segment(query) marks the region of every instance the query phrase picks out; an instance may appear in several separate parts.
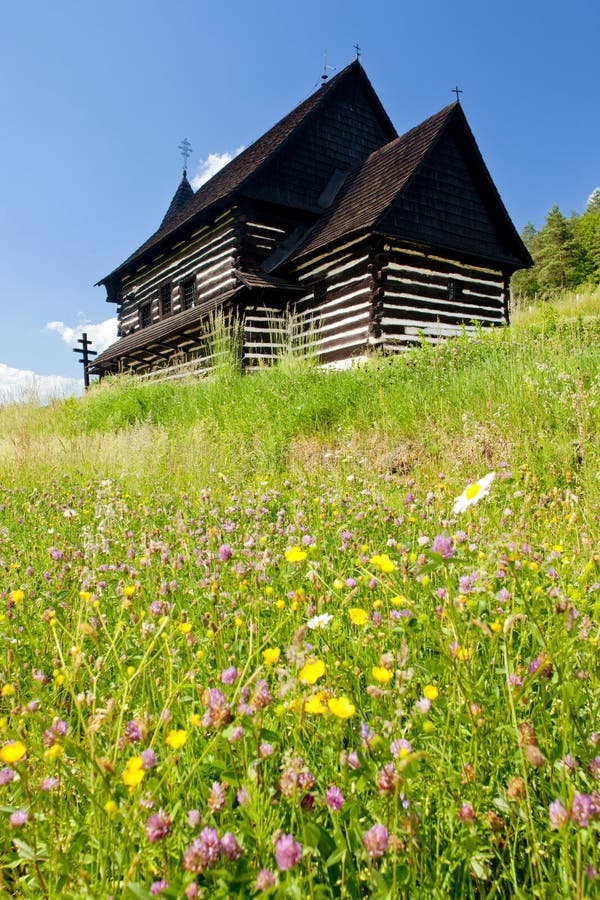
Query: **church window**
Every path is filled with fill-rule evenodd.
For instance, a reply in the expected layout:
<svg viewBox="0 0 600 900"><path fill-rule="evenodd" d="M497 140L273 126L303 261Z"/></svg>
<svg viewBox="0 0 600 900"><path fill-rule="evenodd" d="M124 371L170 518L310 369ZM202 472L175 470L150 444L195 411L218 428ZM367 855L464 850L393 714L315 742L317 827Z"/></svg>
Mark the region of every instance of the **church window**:
<svg viewBox="0 0 600 900"><path fill-rule="evenodd" d="M191 308L196 305L196 283L195 276L184 281L181 286L182 298L182 309L186 310Z"/></svg>
<svg viewBox="0 0 600 900"><path fill-rule="evenodd" d="M151 323L151 303L144 303L140 308L139 314L140 316L140 327L144 328L148 327Z"/></svg>
<svg viewBox="0 0 600 900"><path fill-rule="evenodd" d="M165 317L171 315L172 309L172 302L171 283L169 282L161 286L160 291L160 311L161 317Z"/></svg>

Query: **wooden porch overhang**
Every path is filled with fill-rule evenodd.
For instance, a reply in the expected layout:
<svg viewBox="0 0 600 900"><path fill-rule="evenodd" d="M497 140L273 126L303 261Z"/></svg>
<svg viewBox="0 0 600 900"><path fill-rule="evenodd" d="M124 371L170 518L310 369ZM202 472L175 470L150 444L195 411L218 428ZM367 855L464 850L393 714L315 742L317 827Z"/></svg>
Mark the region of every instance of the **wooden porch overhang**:
<svg viewBox="0 0 600 900"><path fill-rule="evenodd" d="M229 305L234 297L244 291L246 287L238 287L217 299L211 299L154 323L120 339L95 358L89 369L90 374L100 375L118 370L120 362L150 363L161 360L165 361L178 351L183 350L195 343L194 336L202 328L210 314Z"/></svg>

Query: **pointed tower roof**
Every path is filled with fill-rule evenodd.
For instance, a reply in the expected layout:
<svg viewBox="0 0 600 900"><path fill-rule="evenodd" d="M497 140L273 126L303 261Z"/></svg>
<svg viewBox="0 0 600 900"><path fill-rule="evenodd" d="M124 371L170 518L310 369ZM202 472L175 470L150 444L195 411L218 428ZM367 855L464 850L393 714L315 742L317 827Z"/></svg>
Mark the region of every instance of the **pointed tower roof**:
<svg viewBox="0 0 600 900"><path fill-rule="evenodd" d="M194 197L194 192L187 178L187 172L184 170L182 179L174 195L166 213L160 225L159 230L165 228L180 212L190 199Z"/></svg>

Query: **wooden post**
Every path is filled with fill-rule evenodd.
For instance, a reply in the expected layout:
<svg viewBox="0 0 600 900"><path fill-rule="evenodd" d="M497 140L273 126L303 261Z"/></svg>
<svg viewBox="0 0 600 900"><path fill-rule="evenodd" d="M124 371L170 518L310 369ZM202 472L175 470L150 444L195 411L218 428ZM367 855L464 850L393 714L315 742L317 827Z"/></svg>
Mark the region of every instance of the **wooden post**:
<svg viewBox="0 0 600 900"><path fill-rule="evenodd" d="M89 377L89 372L88 368L90 360L90 357L97 355L97 351L87 349L91 346L92 341L87 339L87 335L84 331L82 337L76 342L84 345L80 348L73 348L73 352L81 354L83 355L79 361L83 364L84 370L84 385L86 390L88 389L90 384Z"/></svg>

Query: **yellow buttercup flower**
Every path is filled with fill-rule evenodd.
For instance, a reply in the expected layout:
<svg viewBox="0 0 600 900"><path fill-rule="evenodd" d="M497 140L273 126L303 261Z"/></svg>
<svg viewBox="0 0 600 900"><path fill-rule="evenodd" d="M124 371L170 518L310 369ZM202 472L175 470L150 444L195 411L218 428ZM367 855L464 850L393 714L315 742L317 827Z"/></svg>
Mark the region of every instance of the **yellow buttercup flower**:
<svg viewBox="0 0 600 900"><path fill-rule="evenodd" d="M355 712L355 707L347 697L343 696L338 698L330 698L327 705L331 713L338 718L343 719L349 719Z"/></svg>
<svg viewBox="0 0 600 900"><path fill-rule="evenodd" d="M145 775L145 771L142 767L142 761L141 756L134 756L127 760L126 768L122 775L123 783L131 789L135 787L141 783Z"/></svg>
<svg viewBox="0 0 600 900"><path fill-rule="evenodd" d="M387 574L393 572L396 568L395 563L391 560L387 554L377 554L370 558L370 563L378 568L382 573Z"/></svg>
<svg viewBox="0 0 600 900"><path fill-rule="evenodd" d="M305 700L304 705L304 710L310 714L322 715L326 712L327 708L324 704L320 693L318 693Z"/></svg>
<svg viewBox="0 0 600 900"><path fill-rule="evenodd" d="M0 692L2 697L11 696L15 694L16 692L14 685L10 684L4 684Z"/></svg>
<svg viewBox="0 0 600 900"><path fill-rule="evenodd" d="M349 611L349 615L351 622L355 625L359 626L363 625L367 622L368 614L366 610L362 608L351 608Z"/></svg>
<svg viewBox="0 0 600 900"><path fill-rule="evenodd" d="M118 804L113 800L109 800L104 804L103 809L106 814L111 818L115 815L118 810Z"/></svg>
<svg viewBox="0 0 600 900"><path fill-rule="evenodd" d="M27 751L26 746L19 740L4 744L0 750L0 761L7 764L18 762L24 757Z"/></svg>
<svg viewBox="0 0 600 900"><path fill-rule="evenodd" d="M432 684L427 684L423 690L423 694L426 699L433 701L437 699L439 695L439 691L437 687Z"/></svg>
<svg viewBox="0 0 600 900"><path fill-rule="evenodd" d="M278 660L280 656L280 652L279 648L266 648L262 653L264 661L266 665L270 665L274 664Z"/></svg>
<svg viewBox="0 0 600 900"><path fill-rule="evenodd" d="M178 630L183 634L187 634L191 632L192 628L192 624L188 622L183 622L178 625Z"/></svg>
<svg viewBox="0 0 600 900"><path fill-rule="evenodd" d="M54 761L62 756L64 752L64 748L59 742L55 743L45 751L44 756L48 761Z"/></svg>
<svg viewBox="0 0 600 900"><path fill-rule="evenodd" d="M382 666L372 666L372 675L375 680L383 684L387 684L393 677L393 672L386 668Z"/></svg>
<svg viewBox="0 0 600 900"><path fill-rule="evenodd" d="M128 598L130 598L136 593L137 587L134 583L134 585L129 585L122 588L122 593Z"/></svg>
<svg viewBox="0 0 600 900"><path fill-rule="evenodd" d="M187 732L182 729L175 729L170 731L165 739L167 744L174 750L180 749L185 743L187 739Z"/></svg>
<svg viewBox="0 0 600 900"><path fill-rule="evenodd" d="M334 580L333 585L336 590L342 590L344 586L344 581L340 578L339 577Z"/></svg>
<svg viewBox="0 0 600 900"><path fill-rule="evenodd" d="M286 560L291 563L296 563L305 560L307 556L307 552L303 550L298 546L294 546L284 551L284 555Z"/></svg>
<svg viewBox="0 0 600 900"><path fill-rule="evenodd" d="M19 603L24 599L25 595L24 591L21 589L17 589L10 592L10 600L15 604Z"/></svg>
<svg viewBox="0 0 600 900"><path fill-rule="evenodd" d="M325 666L323 662L319 660L315 660L305 664L299 673L299 681L302 683L311 685L316 683L316 681L325 673Z"/></svg>

